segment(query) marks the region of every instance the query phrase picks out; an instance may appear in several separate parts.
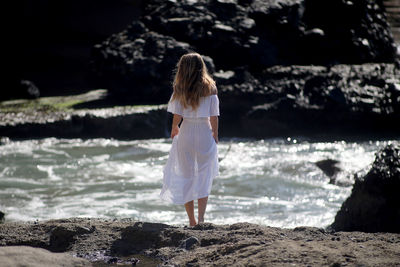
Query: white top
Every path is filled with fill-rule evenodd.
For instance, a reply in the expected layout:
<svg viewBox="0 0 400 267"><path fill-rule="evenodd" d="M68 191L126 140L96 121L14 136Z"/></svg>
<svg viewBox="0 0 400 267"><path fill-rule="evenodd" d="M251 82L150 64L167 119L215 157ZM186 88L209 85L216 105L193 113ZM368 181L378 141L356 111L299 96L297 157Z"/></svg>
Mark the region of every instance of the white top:
<svg viewBox="0 0 400 267"><path fill-rule="evenodd" d="M174 114L177 114L185 118L197 118L215 116L220 116L219 109L219 100L217 95L211 95L200 98L200 103L197 109L193 110L191 107L185 108L183 106L179 100L169 101L167 111Z"/></svg>

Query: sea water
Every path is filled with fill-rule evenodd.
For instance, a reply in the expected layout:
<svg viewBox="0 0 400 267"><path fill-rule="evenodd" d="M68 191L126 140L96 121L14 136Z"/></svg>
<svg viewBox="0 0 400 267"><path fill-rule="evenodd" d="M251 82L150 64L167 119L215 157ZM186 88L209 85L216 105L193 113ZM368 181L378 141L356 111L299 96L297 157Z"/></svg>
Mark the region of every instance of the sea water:
<svg viewBox="0 0 400 267"><path fill-rule="evenodd" d="M171 145L171 139L160 139L125 141L109 139L92 139L88 140L47 138L39 140L8 141L0 145L0 211L5 212L7 221L26 221L78 217L113 218L133 218L140 221L157 222L179 225L187 224L186 214L183 206L170 204L160 200L159 195L162 184L162 173ZM229 224L239 222L248 222L271 226L285 227L308 226L325 227L332 223L335 215L343 202L350 194L355 175L364 175L369 169L374 159L374 153L388 143L399 143L399 140L351 142L340 141L330 142L314 142L292 138L262 140L234 139L222 140L219 144L220 175L215 179L207 208L206 221L218 224ZM328 177L316 166L315 162L326 159L338 160L341 171L336 178L348 186L331 184Z"/></svg>

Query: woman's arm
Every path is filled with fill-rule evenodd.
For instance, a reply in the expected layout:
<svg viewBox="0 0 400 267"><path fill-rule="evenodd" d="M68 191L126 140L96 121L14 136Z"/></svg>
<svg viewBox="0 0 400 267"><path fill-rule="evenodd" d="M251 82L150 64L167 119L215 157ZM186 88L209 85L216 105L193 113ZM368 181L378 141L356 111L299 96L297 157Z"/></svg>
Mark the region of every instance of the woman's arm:
<svg viewBox="0 0 400 267"><path fill-rule="evenodd" d="M175 114L174 114L172 123L171 134L171 138L173 138L177 135L179 134L179 126L178 126L182 119L182 116Z"/></svg>
<svg viewBox="0 0 400 267"><path fill-rule="evenodd" d="M210 120L213 136L214 138L216 143L218 143L218 125L219 121L218 120L218 116L212 116L211 115Z"/></svg>

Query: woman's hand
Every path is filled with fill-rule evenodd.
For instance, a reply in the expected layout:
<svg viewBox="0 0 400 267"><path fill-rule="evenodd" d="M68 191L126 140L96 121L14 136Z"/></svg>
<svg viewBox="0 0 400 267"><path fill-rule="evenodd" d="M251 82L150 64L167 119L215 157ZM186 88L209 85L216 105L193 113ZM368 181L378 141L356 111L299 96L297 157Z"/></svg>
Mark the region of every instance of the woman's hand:
<svg viewBox="0 0 400 267"><path fill-rule="evenodd" d="M216 143L218 144L218 126L219 122L218 120L218 116L211 116L210 119L211 128L213 137Z"/></svg>
<svg viewBox="0 0 400 267"><path fill-rule="evenodd" d="M216 143L218 144L219 140L218 137L218 133L213 132L213 137Z"/></svg>
<svg viewBox="0 0 400 267"><path fill-rule="evenodd" d="M177 135L179 134L179 127L178 126L174 126L173 128L172 126L171 133L171 137L172 139Z"/></svg>
<svg viewBox="0 0 400 267"><path fill-rule="evenodd" d="M182 116L178 115L179 114L174 114L172 123L171 132L171 138L173 138L177 135L179 134L179 124L182 120Z"/></svg>

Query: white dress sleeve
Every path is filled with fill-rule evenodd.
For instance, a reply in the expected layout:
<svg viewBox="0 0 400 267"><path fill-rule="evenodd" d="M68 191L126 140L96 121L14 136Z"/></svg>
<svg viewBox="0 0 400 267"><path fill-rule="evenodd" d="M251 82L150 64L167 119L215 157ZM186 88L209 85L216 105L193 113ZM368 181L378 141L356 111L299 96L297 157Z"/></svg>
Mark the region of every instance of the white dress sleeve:
<svg viewBox="0 0 400 267"><path fill-rule="evenodd" d="M213 95L211 96L210 111L210 116L218 116L220 115L219 108L219 100L217 95Z"/></svg>
<svg viewBox="0 0 400 267"><path fill-rule="evenodd" d="M170 98L170 101L168 103L167 111L171 113L176 114L183 116L183 107L180 102L181 101L176 100L176 99L172 101Z"/></svg>

